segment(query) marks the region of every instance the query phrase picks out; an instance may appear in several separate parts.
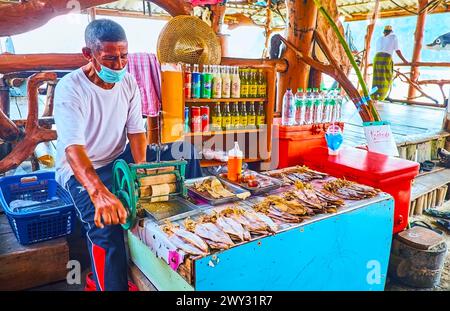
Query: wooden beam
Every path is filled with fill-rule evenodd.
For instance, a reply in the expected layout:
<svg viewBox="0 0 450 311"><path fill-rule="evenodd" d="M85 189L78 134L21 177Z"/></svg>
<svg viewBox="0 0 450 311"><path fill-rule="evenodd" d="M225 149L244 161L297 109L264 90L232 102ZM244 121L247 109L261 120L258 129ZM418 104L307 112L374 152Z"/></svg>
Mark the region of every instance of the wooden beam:
<svg viewBox="0 0 450 311"><path fill-rule="evenodd" d="M408 67L412 66L425 67L450 67L450 62L417 62L413 63L409 62L410 63L398 63L394 64L394 67ZM369 66L373 66L372 62Z"/></svg>
<svg viewBox="0 0 450 311"><path fill-rule="evenodd" d="M286 40L305 56L309 56L311 52L313 40L313 35L317 19L317 8L313 0L290 0L286 2L288 20L287 35ZM306 62L302 62L296 53L294 49L287 49L283 56L288 61L289 65L287 72L280 75L278 86L278 93L277 102L282 102L282 97L286 89L290 88L294 90L300 87L304 89L308 88L308 83L310 67Z"/></svg>
<svg viewBox="0 0 450 311"><path fill-rule="evenodd" d="M172 17L169 15L148 15L141 13L143 12L131 11L125 11L112 9L102 8L96 8L96 15L107 16L127 17L130 18L137 18L153 20L170 20Z"/></svg>
<svg viewBox="0 0 450 311"><path fill-rule="evenodd" d="M3 74L20 71L43 70L71 70L79 68L87 63L82 54L78 54L0 54L0 73Z"/></svg>
<svg viewBox="0 0 450 311"><path fill-rule="evenodd" d="M367 30L365 38L365 46L363 64L363 75L364 81L368 82L367 81L368 67L368 62L370 51L371 46L370 45L378 15L379 15L380 5L380 1L382 0L376 0L374 9L372 17L371 17L369 25L367 26Z"/></svg>
<svg viewBox="0 0 450 311"><path fill-rule="evenodd" d="M386 98L386 101L393 102L404 103L412 105L424 106L429 107L445 108L447 106L440 104L416 101L412 100L396 99L390 98Z"/></svg>
<svg viewBox="0 0 450 311"><path fill-rule="evenodd" d="M185 0L150 0L157 5L162 8L172 16L185 15L190 15L190 14L192 10L192 6L189 1Z"/></svg>
<svg viewBox="0 0 450 311"><path fill-rule="evenodd" d="M277 73L283 73L287 71L288 67L287 61L284 59L250 59L236 58L222 57L221 64L225 65L234 66L250 66L256 68L269 68L273 67Z"/></svg>
<svg viewBox="0 0 450 311"><path fill-rule="evenodd" d="M420 61L420 53L421 55L423 36L424 32L427 13L427 9L425 9L428 4L428 0L418 0L418 12L420 12L417 18L416 28L414 37L415 41L412 59L411 63L416 63ZM411 73L410 77L411 81L416 82L420 75L418 66L411 66ZM408 92L408 101L414 98L416 94L416 89L410 84Z"/></svg>
<svg viewBox="0 0 450 311"><path fill-rule="evenodd" d="M95 6L109 3L114 1L108 0L79 0L75 1L59 0L46 1L36 0L30 0L19 3L0 4L1 17L0 20L0 37L5 36L9 36L27 32L44 25L51 19L57 16L66 14L72 12L81 12L81 11Z"/></svg>

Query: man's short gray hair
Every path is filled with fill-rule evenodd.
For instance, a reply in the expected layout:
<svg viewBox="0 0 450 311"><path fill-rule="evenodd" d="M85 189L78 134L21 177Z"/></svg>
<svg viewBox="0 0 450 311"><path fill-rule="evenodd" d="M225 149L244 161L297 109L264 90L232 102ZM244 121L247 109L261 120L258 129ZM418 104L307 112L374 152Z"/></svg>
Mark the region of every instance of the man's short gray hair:
<svg viewBox="0 0 450 311"><path fill-rule="evenodd" d="M114 42L127 41L126 35L124 29L117 23L111 20L107 19L98 19L89 23L85 31L85 38L86 46L94 50L100 48L102 42Z"/></svg>

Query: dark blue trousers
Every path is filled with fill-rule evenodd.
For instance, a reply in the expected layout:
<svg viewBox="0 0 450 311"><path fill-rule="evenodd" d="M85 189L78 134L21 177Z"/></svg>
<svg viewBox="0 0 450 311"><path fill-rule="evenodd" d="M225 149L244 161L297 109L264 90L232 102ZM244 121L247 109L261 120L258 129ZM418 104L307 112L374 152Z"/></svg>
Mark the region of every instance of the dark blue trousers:
<svg viewBox="0 0 450 311"><path fill-rule="evenodd" d="M127 264L126 252L123 231L121 225L114 225L106 226L102 229L95 226L94 222L95 208L87 192L76 179L73 175L67 183L66 187L71 194L74 201L78 216L81 221L86 233L88 249L90 254L92 270L96 282L97 290L116 291L128 291ZM193 178L202 176L200 165L194 148L189 144L181 144L174 143L175 153L171 152L171 144L167 150L162 151L161 156L162 161L184 158L187 162L186 171L186 178ZM113 163L97 169L96 171L98 175L107 188L112 192L112 173ZM129 163L134 163L129 145L126 149L117 159L122 159ZM156 159L156 152L148 148L147 153L147 162L154 162Z"/></svg>

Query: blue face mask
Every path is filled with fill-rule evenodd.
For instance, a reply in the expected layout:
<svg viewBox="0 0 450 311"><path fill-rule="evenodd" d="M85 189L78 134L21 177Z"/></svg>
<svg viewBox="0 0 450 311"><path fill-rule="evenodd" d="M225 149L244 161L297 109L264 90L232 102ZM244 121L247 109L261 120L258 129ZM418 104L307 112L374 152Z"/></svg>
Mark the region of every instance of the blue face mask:
<svg viewBox="0 0 450 311"><path fill-rule="evenodd" d="M114 70L102 65L99 63L101 67L101 68L100 72L95 69L97 74L100 78L102 80L106 83L116 83L121 81L125 75L126 73L126 65L123 69L119 70Z"/></svg>

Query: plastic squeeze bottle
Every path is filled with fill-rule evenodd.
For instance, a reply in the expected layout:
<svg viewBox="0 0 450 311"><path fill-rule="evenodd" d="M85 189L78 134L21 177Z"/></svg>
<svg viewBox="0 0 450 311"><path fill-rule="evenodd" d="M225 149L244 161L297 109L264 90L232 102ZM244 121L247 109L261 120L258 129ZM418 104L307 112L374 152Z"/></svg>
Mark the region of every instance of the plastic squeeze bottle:
<svg viewBox="0 0 450 311"><path fill-rule="evenodd" d="M228 174L227 176L229 180L234 181L238 181L242 173L242 169L243 153L240 149L237 141L234 144L234 148L229 151L228 154Z"/></svg>

